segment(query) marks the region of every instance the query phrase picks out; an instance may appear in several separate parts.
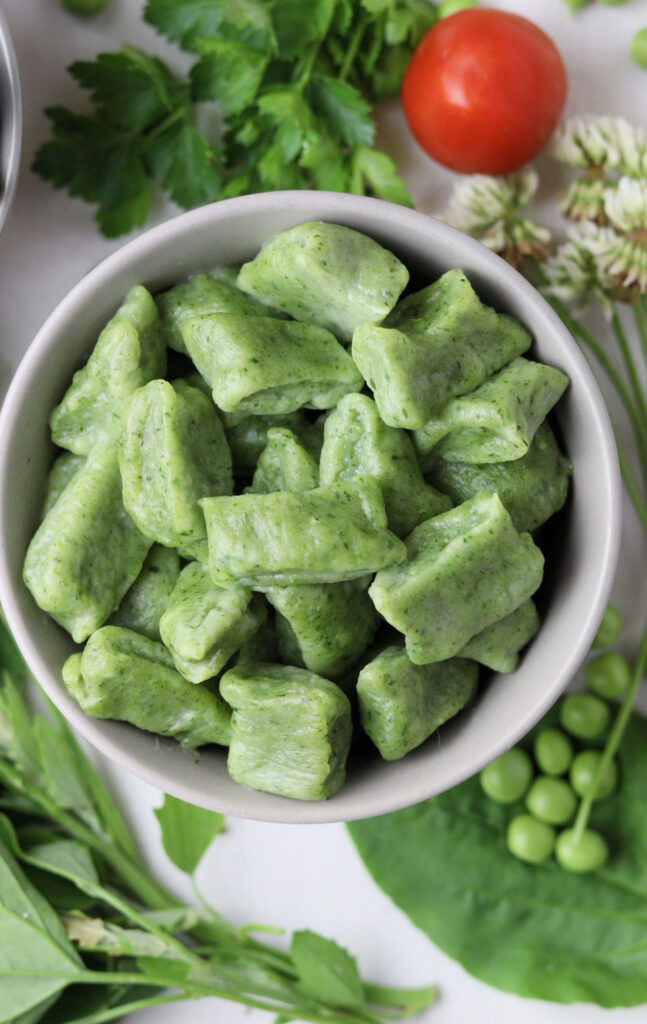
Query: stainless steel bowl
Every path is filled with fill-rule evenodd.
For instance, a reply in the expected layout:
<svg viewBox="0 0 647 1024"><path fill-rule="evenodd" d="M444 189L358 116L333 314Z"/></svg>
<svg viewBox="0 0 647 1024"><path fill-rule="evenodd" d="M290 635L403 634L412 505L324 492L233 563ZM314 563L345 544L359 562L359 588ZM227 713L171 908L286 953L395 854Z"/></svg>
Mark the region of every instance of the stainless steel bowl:
<svg viewBox="0 0 647 1024"><path fill-rule="evenodd" d="M22 137L22 100L17 61L9 29L4 15L0 9L0 230L2 229L12 202L18 178Z"/></svg>

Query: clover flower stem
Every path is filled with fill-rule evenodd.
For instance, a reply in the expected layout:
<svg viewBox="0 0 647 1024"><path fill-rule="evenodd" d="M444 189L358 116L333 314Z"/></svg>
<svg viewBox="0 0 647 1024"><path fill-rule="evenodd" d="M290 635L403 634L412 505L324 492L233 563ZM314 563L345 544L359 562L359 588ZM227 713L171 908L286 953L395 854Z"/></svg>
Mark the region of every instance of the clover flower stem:
<svg viewBox="0 0 647 1024"><path fill-rule="evenodd" d="M630 685L621 705L599 761L589 790L579 805L574 825L574 842L577 843L586 828L590 814L601 780L607 771L608 767L620 744L628 723L644 676L647 663L647 625L643 634L639 651L634 667Z"/></svg>
<svg viewBox="0 0 647 1024"><path fill-rule="evenodd" d="M644 360L647 364L647 298L642 295L639 300L633 307L636 324L641 342Z"/></svg>
<svg viewBox="0 0 647 1024"><path fill-rule="evenodd" d="M614 310L611 322L618 344L635 399L638 411L647 425L647 401L639 377L635 361L623 326L616 310Z"/></svg>
<svg viewBox="0 0 647 1024"><path fill-rule="evenodd" d="M643 479L647 481L647 417L641 418L636 408L632 397L626 385L601 345L593 335L571 315L563 303L554 296L547 295L546 299L562 320L575 339L592 353L614 388L624 407L631 425L639 454ZM639 489L633 480L633 492L639 495Z"/></svg>
<svg viewBox="0 0 647 1024"><path fill-rule="evenodd" d="M629 468L620 444L616 439L617 451L621 475L628 494L640 521L647 534L647 507L641 497L638 488Z"/></svg>

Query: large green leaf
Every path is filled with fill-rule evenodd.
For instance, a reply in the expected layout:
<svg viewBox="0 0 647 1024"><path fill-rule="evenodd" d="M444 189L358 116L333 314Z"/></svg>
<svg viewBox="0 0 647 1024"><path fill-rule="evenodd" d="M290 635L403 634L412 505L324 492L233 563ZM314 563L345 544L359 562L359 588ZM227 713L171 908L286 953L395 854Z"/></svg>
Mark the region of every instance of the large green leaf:
<svg viewBox="0 0 647 1024"><path fill-rule="evenodd" d="M162 843L167 854L175 865L188 874L192 874L212 841L224 829L225 821L223 815L197 807L165 794L163 805L154 811L161 828Z"/></svg>
<svg viewBox="0 0 647 1024"><path fill-rule="evenodd" d="M620 752L622 783L617 795L595 807L591 823L609 840L612 855L607 867L583 877L566 872L553 861L538 867L523 864L508 853L505 841L506 822L521 810L519 805L505 808L485 798L476 777L436 798L403 811L349 825L351 836L376 882L438 946L478 978L509 993L566 1003L584 1001L607 1007L631 1006L647 1002L647 719L634 714Z"/></svg>

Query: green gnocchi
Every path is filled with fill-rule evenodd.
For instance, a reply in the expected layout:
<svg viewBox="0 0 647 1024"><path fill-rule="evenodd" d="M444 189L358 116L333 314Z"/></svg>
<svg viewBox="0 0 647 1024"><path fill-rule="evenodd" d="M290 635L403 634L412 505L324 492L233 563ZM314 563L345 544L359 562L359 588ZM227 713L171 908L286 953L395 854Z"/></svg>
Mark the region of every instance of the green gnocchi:
<svg viewBox="0 0 647 1024"><path fill-rule="evenodd" d="M546 418L569 384L563 372L526 357L532 340L520 322L483 304L461 269L452 269L420 291L404 294L410 275L399 259L372 239L340 224L306 223L276 235L245 265L197 274L154 297L141 285L131 290L51 415L52 439L59 449L48 479L42 517L25 556L24 580L37 604L82 646L63 665L63 683L87 715L123 721L193 749L214 744L227 748L228 773L240 784L298 800L327 800L343 786L351 740L362 730L386 761L407 756L472 701L484 671L511 673L541 624L533 598L542 582L544 558L533 532L564 505L572 472Z"/></svg>

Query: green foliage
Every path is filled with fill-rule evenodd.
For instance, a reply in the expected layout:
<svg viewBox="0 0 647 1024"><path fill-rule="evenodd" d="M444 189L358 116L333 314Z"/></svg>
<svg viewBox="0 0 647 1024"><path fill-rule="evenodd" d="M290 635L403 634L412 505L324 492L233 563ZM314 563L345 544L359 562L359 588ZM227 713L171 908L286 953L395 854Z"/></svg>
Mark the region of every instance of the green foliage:
<svg viewBox="0 0 647 1024"><path fill-rule="evenodd" d="M418 806L375 819L352 823L348 829L375 881L439 947L482 981L517 995L566 1003L584 1001L610 1007L638 1005L647 1001L647 960L644 955L647 920L647 720L634 712L620 750L622 785L614 798L594 804L590 824L607 839L612 854L607 865L587 875L568 874L555 860L539 866L523 864L506 850L506 827L523 809L522 802L504 807L484 796L477 778Z"/></svg>
<svg viewBox="0 0 647 1024"><path fill-rule="evenodd" d="M94 62L75 62L68 71L90 98L92 113L80 115L58 105L47 109L53 136L37 150L32 169L55 186L97 206L96 219L103 234L113 238L143 225L150 209L152 182L156 182L184 209L247 192L292 188L315 188L369 194L411 206L409 194L392 161L384 153L371 149L375 133L370 102L396 93L413 48L436 18L435 6L427 0L251 0L149 0L143 16L153 27L196 57L186 81L175 76L163 61L128 46L117 52L100 54ZM215 101L223 118L220 139L210 141L195 127L195 104Z"/></svg>
<svg viewBox="0 0 647 1024"><path fill-rule="evenodd" d="M224 815L192 805L166 794L162 806L154 811L160 825L162 844L170 860L181 870L192 875L213 839L225 829Z"/></svg>
<svg viewBox="0 0 647 1024"><path fill-rule="evenodd" d="M17 674L12 679L6 671L0 677L0 1003L0 1022L66 1024L77 1019L109 1021L161 1003L212 995L278 1014L283 1020L334 1021L343 1006L346 1024L380 1024L384 1019L372 1007L387 1007L390 1021L421 1010L433 1000L433 990L394 990L362 985L353 959L333 942L308 932L296 933L290 955L251 938L252 928L235 929L213 909L180 906L150 875L136 855L128 831L115 804L59 714L52 707L50 719L32 715L22 693L23 663L0 619L0 667L11 665ZM214 836L223 829L223 817L167 797L157 813L167 854L183 870L191 874Z"/></svg>

